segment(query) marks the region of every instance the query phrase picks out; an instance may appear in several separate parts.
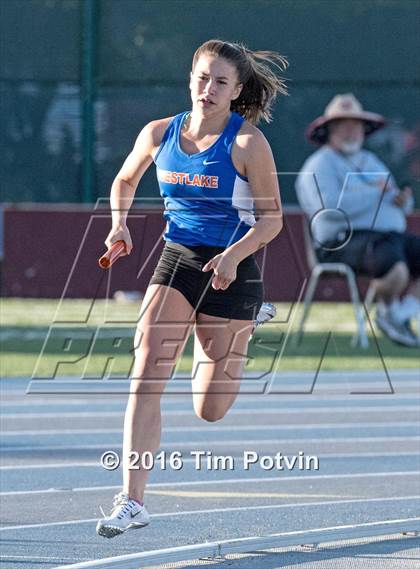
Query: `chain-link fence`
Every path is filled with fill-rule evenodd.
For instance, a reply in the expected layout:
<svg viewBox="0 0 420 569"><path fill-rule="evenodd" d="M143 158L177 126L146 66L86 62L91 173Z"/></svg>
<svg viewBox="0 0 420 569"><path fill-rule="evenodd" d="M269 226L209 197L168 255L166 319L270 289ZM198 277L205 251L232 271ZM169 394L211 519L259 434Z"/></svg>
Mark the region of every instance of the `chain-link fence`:
<svg viewBox="0 0 420 569"><path fill-rule="evenodd" d="M272 145L278 169L283 172L297 172L307 155L314 150L305 140L304 131L308 123L322 113L329 100L338 92L354 92L366 108L386 115L390 121L388 126L370 138L368 144L386 163L400 182L408 179L416 188L420 175L419 141L420 135L417 53L419 46L417 25L419 9L418 0L373 0L369 2L340 0L200 0L2 0L0 23L1 49L0 87L1 91L1 159L3 202L91 202L108 194L112 182L142 127L150 120L174 114L190 107L188 75L194 50L204 41L212 37L244 42L252 49L273 49L289 57L290 63L288 74L290 96L278 99L272 124L261 126ZM141 182L138 195L159 196L154 169L150 168ZM284 176L281 195L286 203L296 202L292 176Z"/></svg>

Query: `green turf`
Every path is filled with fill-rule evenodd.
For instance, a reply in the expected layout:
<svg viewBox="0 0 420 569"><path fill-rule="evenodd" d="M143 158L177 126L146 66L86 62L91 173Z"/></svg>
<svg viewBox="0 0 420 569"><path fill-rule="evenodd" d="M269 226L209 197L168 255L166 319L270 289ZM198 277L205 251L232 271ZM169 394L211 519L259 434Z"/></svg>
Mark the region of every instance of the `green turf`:
<svg viewBox="0 0 420 569"><path fill-rule="evenodd" d="M1 372L3 376L32 376L37 364L35 377L54 377L58 375L73 375L97 378L110 375L129 376L133 358L132 346L134 332L139 310L139 304L110 301L68 300L62 302L46 299L1 299L1 337L2 365ZM289 324L297 308L288 303L277 303L278 314L275 322L260 327L249 345L246 372L275 369L282 370L317 370L322 360L322 369L330 370L361 369L370 370L381 369L382 360L387 368L418 368L418 351L394 345L379 333L375 334L377 343L370 330L370 344L367 350L351 347L350 341L355 328L355 323L351 305L343 303L314 303L308 320L307 329L302 342L297 348L293 344L293 328ZM190 336L182 358L178 360L176 371L189 372L192 366L193 340ZM99 328L101 336L92 341ZM45 340L52 325L48 341Z"/></svg>

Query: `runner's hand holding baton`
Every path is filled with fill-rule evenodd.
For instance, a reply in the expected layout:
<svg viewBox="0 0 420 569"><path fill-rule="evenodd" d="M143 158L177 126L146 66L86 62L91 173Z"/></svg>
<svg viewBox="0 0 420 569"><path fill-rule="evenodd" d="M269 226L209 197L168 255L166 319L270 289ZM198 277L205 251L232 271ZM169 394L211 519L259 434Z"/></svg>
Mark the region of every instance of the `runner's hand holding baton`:
<svg viewBox="0 0 420 569"><path fill-rule="evenodd" d="M108 250L104 255L102 255L98 261L100 267L104 269L109 269L117 259L122 256L128 255L131 253L133 245L129 230L125 224L117 224L119 225L113 226L105 241L105 244Z"/></svg>
<svg viewBox="0 0 420 569"><path fill-rule="evenodd" d="M100 267L104 269L108 269L118 258L127 254L126 249L126 244L124 240L119 240L113 243L106 253L99 258L98 262Z"/></svg>

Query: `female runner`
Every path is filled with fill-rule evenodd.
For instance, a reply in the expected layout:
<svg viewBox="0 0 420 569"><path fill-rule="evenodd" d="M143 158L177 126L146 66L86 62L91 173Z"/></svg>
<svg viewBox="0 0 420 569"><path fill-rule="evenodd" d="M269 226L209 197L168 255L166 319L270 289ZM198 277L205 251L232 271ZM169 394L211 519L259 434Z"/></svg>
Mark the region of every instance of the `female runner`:
<svg viewBox="0 0 420 569"><path fill-rule="evenodd" d="M190 335L194 331L194 359L192 375L193 404L197 416L207 421L219 421L233 404L238 393L250 335L257 323L273 316L263 299L263 282L253 254L273 239L282 230L282 212L276 168L270 146L261 131L255 126L261 119L271 122L271 108L278 93L287 94L284 80L271 69L269 63L284 71L288 60L273 51L251 51L243 45L214 39L206 42L194 52L190 77L192 109L173 116L152 121L143 128L111 187L112 228L105 242L108 248L117 240L125 240L127 254L131 253L132 243L126 223L128 211L140 180L151 163L155 161L161 194L164 199L166 225L163 250L144 297L134 341L135 360L124 424L123 459L123 490L115 496L111 513L97 524L98 535L112 537L129 529L143 527L149 523L150 517L143 500L148 470L132 468L132 457L147 452L155 454L160 445L161 427L160 398Z"/></svg>

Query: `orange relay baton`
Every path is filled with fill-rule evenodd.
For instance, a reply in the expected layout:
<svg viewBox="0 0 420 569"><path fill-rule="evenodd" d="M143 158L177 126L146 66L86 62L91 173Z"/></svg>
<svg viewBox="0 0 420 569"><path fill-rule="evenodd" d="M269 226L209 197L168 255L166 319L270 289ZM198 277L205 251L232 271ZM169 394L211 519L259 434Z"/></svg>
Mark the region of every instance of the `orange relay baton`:
<svg viewBox="0 0 420 569"><path fill-rule="evenodd" d="M126 248L126 244L124 240L119 240L112 244L112 245L108 251L104 255L100 257L98 262L100 267L104 269L108 269L119 257L125 254Z"/></svg>

